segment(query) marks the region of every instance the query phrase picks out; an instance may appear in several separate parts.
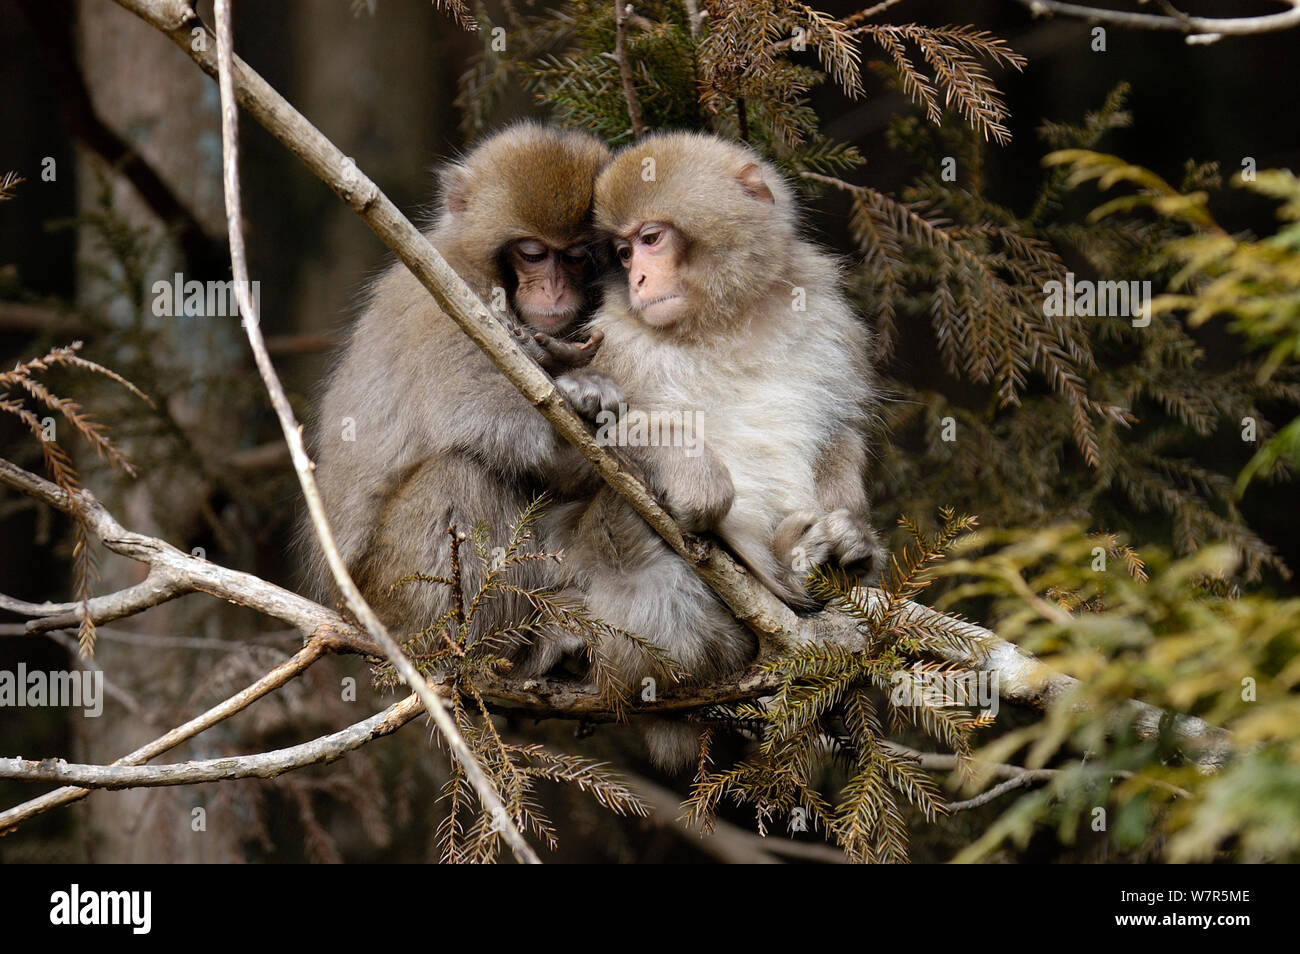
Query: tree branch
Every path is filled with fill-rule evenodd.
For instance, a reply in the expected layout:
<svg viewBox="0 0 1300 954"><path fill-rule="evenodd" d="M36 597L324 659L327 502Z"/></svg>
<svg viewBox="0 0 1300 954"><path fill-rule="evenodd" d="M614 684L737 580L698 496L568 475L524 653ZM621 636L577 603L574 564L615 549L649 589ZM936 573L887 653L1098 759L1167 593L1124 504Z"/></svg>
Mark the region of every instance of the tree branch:
<svg viewBox="0 0 1300 954"><path fill-rule="evenodd" d="M154 567L143 582L114 593L93 598L85 604L75 604L66 612L31 620L26 625L27 632L33 634L77 627L87 613L95 623L108 622L132 615L192 591L186 581L167 567Z"/></svg>
<svg viewBox="0 0 1300 954"><path fill-rule="evenodd" d="M613 0L616 32L615 59L618 65L623 93L627 106L631 131L635 139L640 139L646 134L641 105L635 89L633 73L626 51L626 25L629 8L626 0Z"/></svg>
<svg viewBox="0 0 1300 954"><path fill-rule="evenodd" d="M114 789L197 784L246 778L271 778L312 764L328 764L375 739L391 734L420 714L422 703L414 694L375 715L338 732L298 745L264 753L158 766L72 764L59 759L29 760L18 758L0 758L0 778L33 781L72 783L86 789Z"/></svg>
<svg viewBox="0 0 1300 954"><path fill-rule="evenodd" d="M328 652L338 652L342 647L331 631L312 637L294 656L277 666L251 685L193 719L115 761L114 765L140 765L186 741L247 707L257 700L285 685ZM0 835L6 834L27 819L53 809L85 798L90 789L66 786L0 813Z"/></svg>
<svg viewBox="0 0 1300 954"><path fill-rule="evenodd" d="M49 505L69 516L80 515L90 532L109 550L142 563L181 582L187 592L203 592L289 623L305 636L327 629L335 631L337 639L352 651L372 655L379 655L379 647L352 628L337 614L306 598L244 572L227 568L183 552L162 540L125 529L89 491L82 489L73 498L56 485L0 458L0 483ZM47 615L51 612L68 612L75 604L32 604L7 598L3 608L23 612L19 607L30 607L41 611L30 615Z"/></svg>
<svg viewBox="0 0 1300 954"><path fill-rule="evenodd" d="M233 69L233 33L229 0L216 0L218 76L221 103L224 187L228 238L235 286L244 327L260 373L291 452L294 467L307 502L313 527L345 602L431 716L484 807L498 821L501 834L521 863L540 864L540 860L512 821L494 785L466 743L442 700L434 693L356 587L336 547L302 437L302 433L267 350L260 329L260 317L251 290L243 240L243 225L238 167L238 112L235 100ZM310 758L312 753L304 749L300 756Z"/></svg>
<svg viewBox="0 0 1300 954"><path fill-rule="evenodd" d="M1144 30L1179 32L1189 34L1189 43L1198 37L1202 43L1226 35L1240 36L1286 30L1300 25L1300 0L1274 0L1287 6L1289 10L1279 13L1248 17L1222 18L1207 18L1188 15L1165 4L1171 15L1164 15L1120 11L1053 0L1016 0L1038 16L1056 14Z"/></svg>

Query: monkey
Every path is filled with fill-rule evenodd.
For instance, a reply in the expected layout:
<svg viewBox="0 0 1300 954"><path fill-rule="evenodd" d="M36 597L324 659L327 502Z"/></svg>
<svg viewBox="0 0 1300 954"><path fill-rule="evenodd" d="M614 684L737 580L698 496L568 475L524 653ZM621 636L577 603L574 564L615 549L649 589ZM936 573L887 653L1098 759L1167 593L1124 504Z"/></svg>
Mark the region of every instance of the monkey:
<svg viewBox="0 0 1300 954"><path fill-rule="evenodd" d="M415 573L444 578L452 576L452 528L464 535L485 524L488 548L505 547L513 521L538 493L580 480L586 464L457 326L402 264L397 262L373 283L322 394L316 430L316 476L340 554L362 593L386 625L408 635L436 624L454 603L451 587L433 582L397 582ZM441 171L439 214L426 235L451 266L500 317L578 411L589 416L617 401L618 391L601 375L583 369L601 345L599 333L580 343L576 337L595 304L600 271L612 264L596 239L590 217L595 176L611 156L605 144L590 135L525 122L505 128ZM475 633L522 623L530 609L517 597L498 593L475 614ZM530 590L545 584L546 560L513 567L511 581ZM461 566L463 605L469 605L483 577L469 547ZM307 526L316 591L326 599L333 580Z"/></svg>
<svg viewBox="0 0 1300 954"><path fill-rule="evenodd" d="M759 580L796 608L814 605L805 581L810 568L835 560L851 572L869 573L882 556L866 493L867 429L877 397L872 370L870 333L844 296L837 260L800 236L793 191L775 169L746 146L699 133L659 133L622 149L600 175L595 188L595 224L612 238L625 274L610 283L589 327L605 339L589 368L612 379L626 396L625 416L640 414L654 440L623 448L683 531L714 531ZM739 670L755 657L756 641L688 566L613 492L603 487L587 503L571 505L565 524L568 581L606 622L641 636L686 670L693 682L706 682ZM651 761L670 771L689 765L699 745L692 727L656 721L646 735ZM605 647L615 666L632 686L666 678L666 668L629 639Z"/></svg>

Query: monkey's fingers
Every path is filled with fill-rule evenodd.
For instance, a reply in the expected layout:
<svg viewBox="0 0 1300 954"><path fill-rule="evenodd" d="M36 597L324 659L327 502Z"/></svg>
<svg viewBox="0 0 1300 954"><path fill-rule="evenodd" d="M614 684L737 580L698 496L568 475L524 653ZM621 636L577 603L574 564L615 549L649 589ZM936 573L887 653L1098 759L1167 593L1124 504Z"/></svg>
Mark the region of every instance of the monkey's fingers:
<svg viewBox="0 0 1300 954"><path fill-rule="evenodd" d="M602 332L594 331L587 342L577 343L560 340L539 332L534 334L533 339L557 366L569 369L582 368L589 364L597 352L604 337Z"/></svg>
<svg viewBox="0 0 1300 954"><path fill-rule="evenodd" d="M593 330L588 341L578 346L578 350L585 352L589 352L589 359L594 356L599 349L604 340L605 336L603 332L599 330Z"/></svg>
<svg viewBox="0 0 1300 954"><path fill-rule="evenodd" d="M543 333L534 333L533 339L546 355L546 360L543 364L548 364L557 369L571 369L581 367L589 361L574 343L556 339Z"/></svg>

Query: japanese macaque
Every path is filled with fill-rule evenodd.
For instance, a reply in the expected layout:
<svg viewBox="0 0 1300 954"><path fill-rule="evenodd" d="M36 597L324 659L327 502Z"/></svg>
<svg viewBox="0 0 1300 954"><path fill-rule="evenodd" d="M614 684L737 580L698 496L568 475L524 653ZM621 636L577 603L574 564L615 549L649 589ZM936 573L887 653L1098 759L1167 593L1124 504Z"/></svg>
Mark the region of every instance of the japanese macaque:
<svg viewBox="0 0 1300 954"><path fill-rule="evenodd" d="M398 262L374 283L341 357L325 388L316 426L317 478L341 555L362 592L395 635L408 635L437 623L452 603L451 588L431 581L393 585L411 574L450 577L450 527L469 535L480 522L490 530L488 548L504 547L520 510L541 491L558 488L587 465L441 309L415 277ZM440 215L427 237L451 265L516 334L579 411L589 416L618 401L618 391L600 375L581 369L598 350L600 335L579 343L607 257L592 230L591 213L594 181L611 154L592 136L525 123L496 134L442 172ZM526 619L530 610L507 595L497 593L476 615L476 632ZM532 589L544 584L549 561L533 561L512 570L512 582ZM461 563L466 600L475 594L482 574L469 546ZM314 554L312 571L322 597L335 591L322 555Z"/></svg>
<svg viewBox="0 0 1300 954"><path fill-rule="evenodd" d="M687 531L714 531L758 578L792 605L810 606L805 579L811 567L835 560L852 572L869 573L881 555L865 492L866 430L874 399L869 333L844 296L836 261L799 236L792 191L774 169L742 145L699 134L672 133L651 136L619 153L596 182L596 224L612 237L627 280L610 285L590 328L605 340L589 367L614 379L627 398L617 433L665 507ZM573 521L566 568L594 614L653 643L688 672L692 682L707 682L742 668L756 654L755 640L694 573L610 490L604 487ZM683 768L696 754L697 734L682 723L655 723L647 735L652 760L666 769ZM664 667L631 640L606 647L624 679L640 691L648 677L666 686Z"/></svg>

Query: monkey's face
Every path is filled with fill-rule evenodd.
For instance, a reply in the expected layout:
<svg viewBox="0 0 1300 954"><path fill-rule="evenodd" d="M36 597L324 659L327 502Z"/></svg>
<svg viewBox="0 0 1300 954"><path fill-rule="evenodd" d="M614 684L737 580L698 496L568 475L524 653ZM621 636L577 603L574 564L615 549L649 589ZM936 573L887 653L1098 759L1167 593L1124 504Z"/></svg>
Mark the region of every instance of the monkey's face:
<svg viewBox="0 0 1300 954"><path fill-rule="evenodd" d="M615 240L617 255L628 274L628 296L632 310L649 325L662 328L671 326L685 315L688 302L687 283L684 271L685 241L680 232L669 223L651 222L641 224L626 236Z"/></svg>
<svg viewBox="0 0 1300 954"><path fill-rule="evenodd" d="M581 315L585 302L584 287L590 278L591 258L585 246L577 245L559 249L539 239L526 238L510 243L505 252L505 258L515 278L512 306L520 318L535 330L551 334L562 332Z"/></svg>

